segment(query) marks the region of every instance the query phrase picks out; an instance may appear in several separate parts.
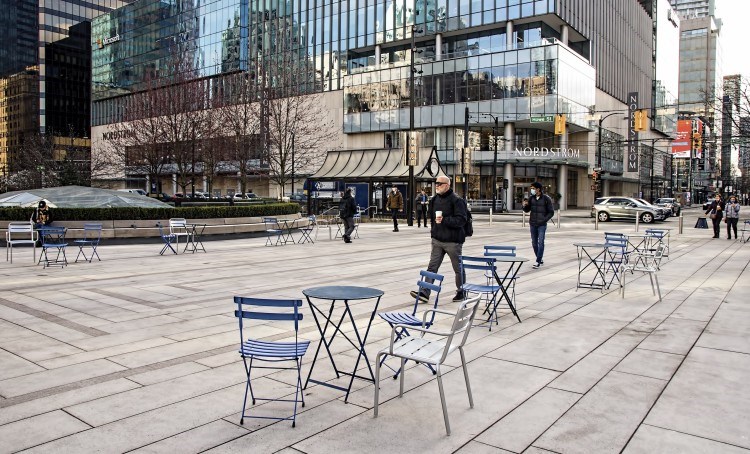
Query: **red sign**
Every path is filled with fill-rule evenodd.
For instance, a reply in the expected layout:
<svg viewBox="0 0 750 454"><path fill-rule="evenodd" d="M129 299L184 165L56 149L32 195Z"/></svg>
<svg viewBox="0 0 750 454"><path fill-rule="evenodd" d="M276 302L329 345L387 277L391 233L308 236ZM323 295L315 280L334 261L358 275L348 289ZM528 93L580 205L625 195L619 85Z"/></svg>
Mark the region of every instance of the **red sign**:
<svg viewBox="0 0 750 454"><path fill-rule="evenodd" d="M675 158L690 158L692 129L692 120L678 120L677 125L677 131L675 140L672 143L672 153Z"/></svg>

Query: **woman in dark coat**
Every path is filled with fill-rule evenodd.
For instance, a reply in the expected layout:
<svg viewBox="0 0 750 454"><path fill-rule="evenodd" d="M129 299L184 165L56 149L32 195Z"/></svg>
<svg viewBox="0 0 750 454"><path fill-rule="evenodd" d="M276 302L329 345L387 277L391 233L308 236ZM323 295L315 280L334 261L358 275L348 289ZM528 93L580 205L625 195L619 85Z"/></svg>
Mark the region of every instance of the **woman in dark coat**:
<svg viewBox="0 0 750 454"><path fill-rule="evenodd" d="M721 198L722 197L717 193L714 200L711 204L705 214L710 216L713 226L714 234L713 238L719 238L720 230L720 225L723 218L725 205Z"/></svg>

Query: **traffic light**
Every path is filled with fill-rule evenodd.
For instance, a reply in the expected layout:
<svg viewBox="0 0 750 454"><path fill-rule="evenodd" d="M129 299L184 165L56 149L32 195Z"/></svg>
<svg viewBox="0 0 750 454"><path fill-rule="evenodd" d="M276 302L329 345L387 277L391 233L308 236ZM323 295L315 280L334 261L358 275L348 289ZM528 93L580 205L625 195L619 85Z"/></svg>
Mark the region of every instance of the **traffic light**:
<svg viewBox="0 0 750 454"><path fill-rule="evenodd" d="M508 189L509 187L509 179L505 178L503 181L503 189Z"/></svg>
<svg viewBox="0 0 750 454"><path fill-rule="evenodd" d="M648 126L648 119L647 110L642 109L634 112L634 130L639 132L647 130Z"/></svg>
<svg viewBox="0 0 750 454"><path fill-rule="evenodd" d="M554 130L554 134L557 135L561 135L565 134L566 126L566 115L562 114L557 114L556 116L555 114Z"/></svg>
<svg viewBox="0 0 750 454"><path fill-rule="evenodd" d="M592 180L595 184L598 181L599 177L599 175L597 171L593 171L592 174Z"/></svg>

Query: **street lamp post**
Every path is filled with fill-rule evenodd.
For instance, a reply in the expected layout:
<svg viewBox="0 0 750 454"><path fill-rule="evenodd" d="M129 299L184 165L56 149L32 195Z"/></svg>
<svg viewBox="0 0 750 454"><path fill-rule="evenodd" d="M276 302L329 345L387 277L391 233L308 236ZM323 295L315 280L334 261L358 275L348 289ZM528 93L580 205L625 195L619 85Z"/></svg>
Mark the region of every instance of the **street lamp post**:
<svg viewBox="0 0 750 454"><path fill-rule="evenodd" d="M490 113L478 113L481 115L485 115L493 118L494 122L493 132L494 140L494 151L492 173L492 212L495 213L496 212L497 190L497 170L498 148L498 135L499 119L494 115Z"/></svg>
<svg viewBox="0 0 750 454"><path fill-rule="evenodd" d="M408 152L411 148L411 142L414 129L415 103L415 74L416 70L415 65L416 46L415 37L416 33L421 32L416 25L411 25L411 52L410 75L409 133L407 136L407 142L406 147L407 151L408 177L407 218L407 226L413 226L413 204L415 189L415 184L414 167L411 162L408 162Z"/></svg>

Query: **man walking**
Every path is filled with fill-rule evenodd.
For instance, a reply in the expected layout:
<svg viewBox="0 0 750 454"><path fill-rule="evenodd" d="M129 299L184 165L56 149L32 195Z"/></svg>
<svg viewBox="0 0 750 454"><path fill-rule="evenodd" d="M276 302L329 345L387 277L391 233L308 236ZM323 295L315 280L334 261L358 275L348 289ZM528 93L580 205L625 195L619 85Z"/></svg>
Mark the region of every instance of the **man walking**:
<svg viewBox="0 0 750 454"><path fill-rule="evenodd" d="M345 230L342 236L345 243L351 243L351 233L353 233L355 227L354 220L354 216L356 212L356 204L353 197L351 188L347 188L339 204L339 215L343 222Z"/></svg>
<svg viewBox="0 0 750 454"><path fill-rule="evenodd" d="M532 267L536 269L543 265L544 245L547 223L554 216L554 206L550 197L543 193L543 188L541 183L537 182L532 182L530 191L531 197L523 200L523 211L530 214L529 221L532 245L536 258L536 262Z"/></svg>
<svg viewBox="0 0 750 454"><path fill-rule="evenodd" d="M421 227L421 223L424 222L424 227L427 228L427 217L426 213L428 200L424 190L421 190L416 199L416 211L417 217L418 227Z"/></svg>
<svg viewBox="0 0 750 454"><path fill-rule="evenodd" d="M462 254L462 246L466 239L464 228L468 218L466 201L455 194L450 186L450 179L446 176L439 176L436 180L436 194L429 202L431 225L431 242L432 248L429 263L427 270L437 274L446 253L449 257L455 274L455 280L457 292L452 301L461 301L465 299L466 294L461 288L465 279L461 273L459 259ZM419 297L420 301L425 302L429 300L429 290L423 289L418 296L417 291L411 291L411 296L415 298Z"/></svg>
<svg viewBox="0 0 750 454"><path fill-rule="evenodd" d="M394 227L393 232L398 232L398 222L397 217L399 212L403 210L404 205L403 202L403 198L402 194L398 190L398 188L394 185L391 191L388 195L386 206L386 210L387 209L391 210L393 221Z"/></svg>

